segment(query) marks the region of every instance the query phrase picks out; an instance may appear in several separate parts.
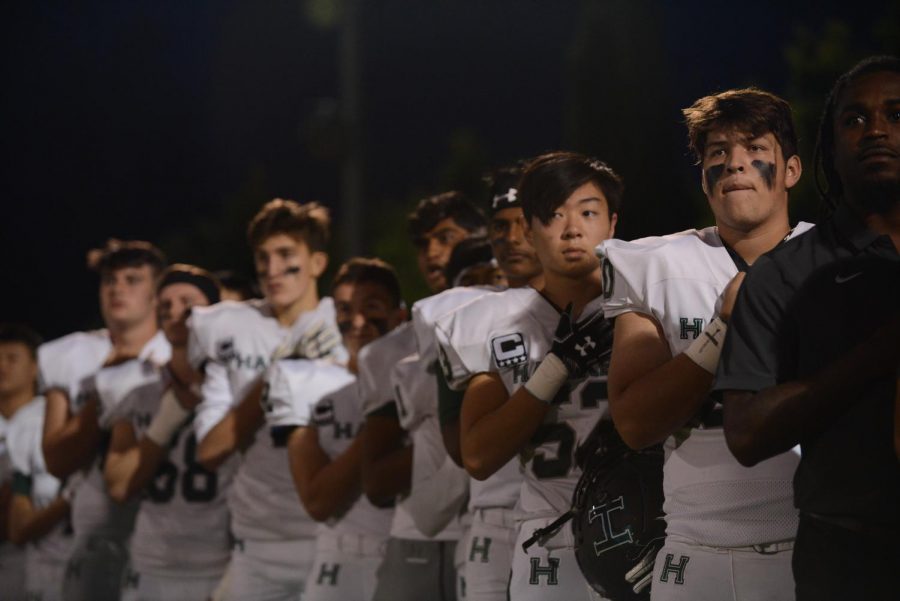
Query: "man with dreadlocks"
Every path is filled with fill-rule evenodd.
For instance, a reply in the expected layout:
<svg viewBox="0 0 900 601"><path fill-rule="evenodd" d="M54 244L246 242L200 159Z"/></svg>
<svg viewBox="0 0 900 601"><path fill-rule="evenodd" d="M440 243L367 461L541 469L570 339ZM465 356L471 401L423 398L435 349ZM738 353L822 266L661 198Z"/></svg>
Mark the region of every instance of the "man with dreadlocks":
<svg viewBox="0 0 900 601"><path fill-rule="evenodd" d="M834 212L829 219L806 235L785 244L760 259L746 277L735 306L716 380L716 389L723 392L725 431L729 447L741 463L750 466L801 443L802 457L794 479L794 495L800 518L793 561L797 600L866 599L897 599L896 569L900 564L900 471L893 446L894 408L900 350L900 58L875 57L865 60L839 78L826 103L820 127L816 156L826 182L820 189Z"/></svg>

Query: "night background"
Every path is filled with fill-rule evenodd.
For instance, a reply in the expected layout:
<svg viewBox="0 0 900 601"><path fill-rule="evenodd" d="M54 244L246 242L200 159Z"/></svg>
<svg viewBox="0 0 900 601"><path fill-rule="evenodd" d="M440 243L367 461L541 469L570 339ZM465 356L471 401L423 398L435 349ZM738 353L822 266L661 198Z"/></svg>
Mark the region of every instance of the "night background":
<svg viewBox="0 0 900 601"><path fill-rule="evenodd" d="M332 267L355 253L380 256L398 265L408 301L424 295L406 235L405 214L420 197L457 188L483 199L479 179L485 170L548 150L569 149L590 153L608 162L626 178L626 201L617 235L626 239L710 224L697 172L687 152L680 110L699 96L736 86L757 85L786 97L794 107L806 172L792 195L792 219L817 220L818 202L813 183L812 150L823 99L837 75L869 53L900 53L900 0L793 3L763 0L727 4L695 1L599 0L334 0L139 2L6 2L2 9L2 187L0 191L0 321L25 321L48 338L99 325L95 275L85 268L85 254L111 237L149 240L161 246L171 261L193 262L210 269L232 268L250 275L251 261L245 238L246 221L270 198L321 201L332 210L335 237L331 254Z"/></svg>

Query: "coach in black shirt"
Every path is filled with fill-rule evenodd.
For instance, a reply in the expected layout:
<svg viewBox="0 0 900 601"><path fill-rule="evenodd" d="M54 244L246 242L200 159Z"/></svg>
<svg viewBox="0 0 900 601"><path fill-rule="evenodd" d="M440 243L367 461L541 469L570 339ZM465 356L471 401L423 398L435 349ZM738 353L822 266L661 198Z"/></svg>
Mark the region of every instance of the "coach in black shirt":
<svg viewBox="0 0 900 601"><path fill-rule="evenodd" d="M726 438L734 455L747 466L802 444L802 458L794 480L795 502L801 514L793 561L798 600L897 599L900 581L895 573L900 566L900 467L893 449L893 415L900 342L900 62L891 56L865 60L839 79L827 101L816 154L827 181L826 199L837 207L830 219L810 232L783 245L758 260L745 278L730 323L714 388L723 395Z"/></svg>

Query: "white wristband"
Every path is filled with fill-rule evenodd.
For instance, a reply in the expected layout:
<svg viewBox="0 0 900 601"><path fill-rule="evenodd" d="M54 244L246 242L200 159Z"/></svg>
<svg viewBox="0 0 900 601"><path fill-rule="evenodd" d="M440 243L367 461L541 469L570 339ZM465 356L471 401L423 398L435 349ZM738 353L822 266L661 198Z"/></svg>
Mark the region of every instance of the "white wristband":
<svg viewBox="0 0 900 601"><path fill-rule="evenodd" d="M152 420L145 433L148 438L161 447L168 445L172 436L189 416L190 412L184 409L178 401L171 387L162 397L159 408Z"/></svg>
<svg viewBox="0 0 900 601"><path fill-rule="evenodd" d="M716 316L684 352L686 356L707 372L715 374L727 330L727 324Z"/></svg>
<svg viewBox="0 0 900 601"><path fill-rule="evenodd" d="M569 377L569 373L562 360L552 353L548 353L529 379L524 385L525 389L535 397L547 403L551 403L559 390Z"/></svg>

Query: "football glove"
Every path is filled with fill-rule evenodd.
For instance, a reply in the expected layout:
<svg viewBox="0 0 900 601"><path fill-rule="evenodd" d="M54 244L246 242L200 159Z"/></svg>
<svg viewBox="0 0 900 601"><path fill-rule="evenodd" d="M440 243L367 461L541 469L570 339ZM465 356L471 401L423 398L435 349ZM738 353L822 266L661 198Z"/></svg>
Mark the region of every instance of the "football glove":
<svg viewBox="0 0 900 601"><path fill-rule="evenodd" d="M585 317L579 322L575 323L572 317L572 304L570 303L562 313L555 332L550 352L558 357L563 363L568 371L571 380L577 380L585 377L606 359L611 351L613 332L612 322L605 318L602 311L598 310Z"/></svg>

